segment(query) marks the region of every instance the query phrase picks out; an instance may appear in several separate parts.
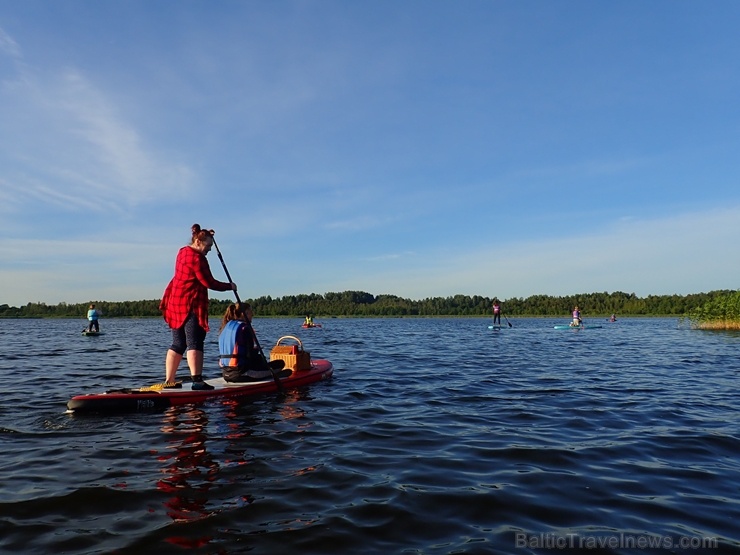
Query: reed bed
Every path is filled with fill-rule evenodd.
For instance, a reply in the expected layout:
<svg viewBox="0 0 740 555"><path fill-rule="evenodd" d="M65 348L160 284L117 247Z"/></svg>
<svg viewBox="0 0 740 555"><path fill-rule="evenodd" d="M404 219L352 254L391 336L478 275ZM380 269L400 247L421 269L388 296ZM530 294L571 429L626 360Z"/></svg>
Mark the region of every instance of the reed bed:
<svg viewBox="0 0 740 555"><path fill-rule="evenodd" d="M740 321L713 321L711 322L698 322L693 324L693 327L697 329L708 330L719 330L723 331L732 330L740 331Z"/></svg>
<svg viewBox="0 0 740 555"><path fill-rule="evenodd" d="M693 328L705 330L740 330L740 291L736 291L725 296L720 297L713 300L700 307L689 312L688 318Z"/></svg>

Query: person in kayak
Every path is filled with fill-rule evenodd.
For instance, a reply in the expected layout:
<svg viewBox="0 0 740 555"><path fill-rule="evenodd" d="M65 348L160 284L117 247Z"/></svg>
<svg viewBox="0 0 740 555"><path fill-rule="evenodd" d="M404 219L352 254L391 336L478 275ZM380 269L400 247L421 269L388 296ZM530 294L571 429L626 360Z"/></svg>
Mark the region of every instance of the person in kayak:
<svg viewBox="0 0 740 555"><path fill-rule="evenodd" d="M95 305L91 304L87 313L87 318L89 322L87 329L88 332L92 332L94 328L95 333L99 332L99 313L96 309Z"/></svg>
<svg viewBox="0 0 740 555"><path fill-rule="evenodd" d="M493 298L493 325L501 325L501 309L500 302L497 298Z"/></svg>
<svg viewBox="0 0 740 555"><path fill-rule="evenodd" d="M259 381L273 378L273 372L277 372L277 378L289 377L292 373L291 369L284 370L285 360L266 361L257 347L255 333L251 324L253 313L251 306L247 303L229 305L224 314L219 334L219 364L223 369L223 379L228 382L238 382Z"/></svg>
<svg viewBox="0 0 740 555"><path fill-rule="evenodd" d="M312 327L314 325L312 317L310 315L306 315L304 322L304 326L308 327Z"/></svg>
<svg viewBox="0 0 740 555"><path fill-rule="evenodd" d="M573 327L577 327L582 325L582 322L581 313L578 306L575 306L574 311L573 309L572 316L573 320L571 324L569 324Z"/></svg>
<svg viewBox="0 0 740 555"><path fill-rule="evenodd" d="M208 290L226 291L237 290L237 284L218 281L212 275L206 256L212 247L214 230L202 230L199 224L194 224L191 229L192 235L190 244L179 249L176 260L174 276L167 286L159 307L162 312L164 319L172 330L172 344L166 354L165 369L165 388L169 384L174 385L177 370L184 354L187 349L187 361L193 381L192 390L210 390L214 387L202 380L204 340L209 329L208 322Z"/></svg>

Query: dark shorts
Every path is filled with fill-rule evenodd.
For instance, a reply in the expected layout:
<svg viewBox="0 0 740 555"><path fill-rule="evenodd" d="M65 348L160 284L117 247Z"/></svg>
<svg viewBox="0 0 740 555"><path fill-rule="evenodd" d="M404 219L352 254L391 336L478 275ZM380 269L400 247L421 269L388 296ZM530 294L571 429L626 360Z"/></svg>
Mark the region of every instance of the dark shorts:
<svg viewBox="0 0 740 555"><path fill-rule="evenodd" d="M200 351L204 351L204 344L206 333L205 329L200 326L194 313L191 312L185 321L182 327L172 330L172 344L170 349L181 355L185 352L186 349Z"/></svg>
<svg viewBox="0 0 740 555"><path fill-rule="evenodd" d="M273 371L279 371L284 368L285 362L281 360L276 360L268 362L263 361L261 357L252 361L250 366L230 367L223 368L223 377L226 382L243 382L263 380L273 377Z"/></svg>

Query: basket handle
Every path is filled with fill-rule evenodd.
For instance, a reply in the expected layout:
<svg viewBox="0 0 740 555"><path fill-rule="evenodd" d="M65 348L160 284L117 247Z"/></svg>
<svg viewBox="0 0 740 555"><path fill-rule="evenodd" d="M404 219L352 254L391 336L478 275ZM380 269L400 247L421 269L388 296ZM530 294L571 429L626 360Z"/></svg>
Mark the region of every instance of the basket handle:
<svg viewBox="0 0 740 555"><path fill-rule="evenodd" d="M285 335L287 336L283 336L278 339L275 346L281 345L280 344L280 342L285 339L290 339L296 341L301 351L303 350L303 346L301 341L298 337L290 335Z"/></svg>

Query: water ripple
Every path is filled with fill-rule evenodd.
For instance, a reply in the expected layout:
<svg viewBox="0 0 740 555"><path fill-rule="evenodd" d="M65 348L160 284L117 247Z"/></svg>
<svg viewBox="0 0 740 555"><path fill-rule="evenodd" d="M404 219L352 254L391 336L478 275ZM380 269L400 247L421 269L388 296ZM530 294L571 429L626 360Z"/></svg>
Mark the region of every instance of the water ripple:
<svg viewBox="0 0 740 555"><path fill-rule="evenodd" d="M314 357L329 358L335 365L334 379L280 396L211 403L146 414L80 417L63 413L71 393L161 382L169 332L160 320L104 320L105 336L80 337L81 321L1 321L0 334L7 348L0 363L5 395L0 410L0 552L32 553L265 553L470 554L551 552L557 541L593 542L592 553L655 553L653 549L626 545L634 539L659 538L666 553L699 553L703 550L678 546L678 541L717 541L711 552L740 553L738 487L740 480L738 417L739 334L710 334L679 328L674 320L629 319L592 330L552 330L555 321L512 319L514 327L492 332L484 319L330 319L321 329L299 330L300 320L256 320L256 326L264 347L283 334L298 335ZM207 338L206 357L218 352L214 333ZM206 374L218 374L214 362Z"/></svg>

